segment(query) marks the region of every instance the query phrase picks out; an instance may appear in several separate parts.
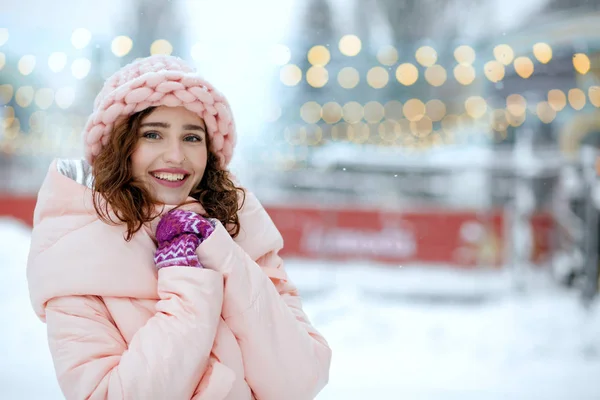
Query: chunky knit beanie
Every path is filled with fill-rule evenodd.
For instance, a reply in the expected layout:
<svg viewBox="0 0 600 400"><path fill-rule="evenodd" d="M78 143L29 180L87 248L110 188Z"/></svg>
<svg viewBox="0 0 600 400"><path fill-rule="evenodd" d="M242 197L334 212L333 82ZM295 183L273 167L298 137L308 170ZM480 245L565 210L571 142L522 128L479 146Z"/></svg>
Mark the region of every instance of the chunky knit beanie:
<svg viewBox="0 0 600 400"><path fill-rule="evenodd" d="M218 156L222 167L226 167L231 159L236 140L235 126L230 107L224 96L198 74L196 70L177 57L158 55L137 60L120 69L107 80L94 102L93 112L88 119L83 132L86 159L91 164L104 145L108 143L111 132L117 121L149 107L160 106L183 106L189 110L198 114L206 123L211 145L211 151Z"/></svg>

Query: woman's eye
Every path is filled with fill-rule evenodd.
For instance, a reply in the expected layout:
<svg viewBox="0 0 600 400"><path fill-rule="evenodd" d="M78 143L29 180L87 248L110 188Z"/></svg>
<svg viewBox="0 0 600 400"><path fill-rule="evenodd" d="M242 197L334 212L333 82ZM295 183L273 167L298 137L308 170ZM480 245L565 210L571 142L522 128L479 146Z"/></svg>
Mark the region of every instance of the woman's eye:
<svg viewBox="0 0 600 400"><path fill-rule="evenodd" d="M144 138L153 139L157 139L159 138L159 134L156 132L152 132L153 131L149 132L145 132L143 135Z"/></svg>
<svg viewBox="0 0 600 400"><path fill-rule="evenodd" d="M184 139L184 141L193 142L201 142L202 140L202 138L196 135L189 135L191 136L186 136Z"/></svg>

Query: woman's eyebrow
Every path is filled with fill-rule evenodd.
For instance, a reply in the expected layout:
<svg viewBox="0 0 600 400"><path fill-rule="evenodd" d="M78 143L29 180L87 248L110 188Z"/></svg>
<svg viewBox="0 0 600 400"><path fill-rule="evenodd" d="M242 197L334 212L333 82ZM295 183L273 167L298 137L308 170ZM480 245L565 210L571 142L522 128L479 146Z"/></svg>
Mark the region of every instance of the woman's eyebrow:
<svg viewBox="0 0 600 400"><path fill-rule="evenodd" d="M141 124L140 127L152 127L169 128L170 126L170 124L163 122L147 122Z"/></svg>
<svg viewBox="0 0 600 400"><path fill-rule="evenodd" d="M205 128L199 125L191 124L187 124L183 126L184 130L197 130L204 131L205 133Z"/></svg>

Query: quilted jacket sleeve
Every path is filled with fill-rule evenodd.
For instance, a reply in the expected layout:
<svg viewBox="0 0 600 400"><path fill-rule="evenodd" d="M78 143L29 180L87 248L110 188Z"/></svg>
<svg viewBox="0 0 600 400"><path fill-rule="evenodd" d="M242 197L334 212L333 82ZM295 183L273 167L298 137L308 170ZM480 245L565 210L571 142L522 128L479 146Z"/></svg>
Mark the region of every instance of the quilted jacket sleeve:
<svg viewBox="0 0 600 400"><path fill-rule="evenodd" d="M103 302L96 296L68 296L51 299L46 306L46 319L50 348L61 389L67 399L174 399L189 400L193 395L198 383L207 367L221 312L223 291L223 279L221 274L211 270L182 267L170 267L159 270L158 291L160 298L156 306L156 313L134 336L128 346L114 324Z"/></svg>
<svg viewBox="0 0 600 400"><path fill-rule="evenodd" d="M274 244L272 249L255 262L230 236L222 225L217 224L217 228L209 238L200 245L197 252L203 265L221 272L225 279L223 307L223 317L237 339L243 355L246 380L258 400L305 400L314 399L328 381L331 356L331 351L325 339L312 325L304 312L296 288L287 277L278 253L283 244L282 240Z"/></svg>

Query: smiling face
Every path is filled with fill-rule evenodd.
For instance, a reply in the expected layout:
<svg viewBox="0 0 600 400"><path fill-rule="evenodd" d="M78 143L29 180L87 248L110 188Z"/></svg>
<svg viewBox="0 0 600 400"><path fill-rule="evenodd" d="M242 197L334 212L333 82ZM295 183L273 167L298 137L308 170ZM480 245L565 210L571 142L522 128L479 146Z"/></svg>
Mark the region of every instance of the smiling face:
<svg viewBox="0 0 600 400"><path fill-rule="evenodd" d="M131 157L131 165L134 178L145 185L155 200L163 204L176 205L183 203L203 177L206 168L208 155L205 123L199 116L183 107L173 107L161 106L154 110L142 120L138 133L138 140L134 151Z"/></svg>

